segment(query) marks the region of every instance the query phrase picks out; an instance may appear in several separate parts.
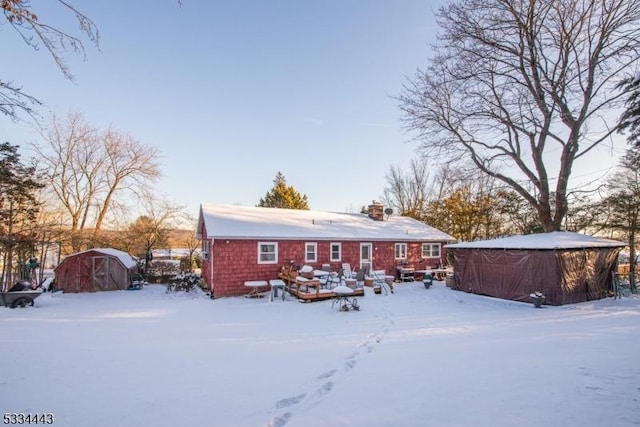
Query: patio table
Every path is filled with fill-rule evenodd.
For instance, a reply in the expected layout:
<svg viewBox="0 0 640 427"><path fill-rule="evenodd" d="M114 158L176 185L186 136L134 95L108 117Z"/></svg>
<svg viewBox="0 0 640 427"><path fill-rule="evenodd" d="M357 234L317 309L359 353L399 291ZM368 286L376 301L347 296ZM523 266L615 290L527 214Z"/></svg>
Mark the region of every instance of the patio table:
<svg viewBox="0 0 640 427"><path fill-rule="evenodd" d="M263 280L258 280L254 281L246 281L244 282L244 286L252 288L250 292L249 293L244 296L250 298L262 297L263 295L259 292L259 288L263 287L268 286L268 282Z"/></svg>
<svg viewBox="0 0 640 427"><path fill-rule="evenodd" d="M340 311L347 311L351 309L358 311L359 310L359 306L356 298L349 298L354 294L354 290L346 286L341 285L336 287L332 290L336 297L332 303L331 309L337 303Z"/></svg>

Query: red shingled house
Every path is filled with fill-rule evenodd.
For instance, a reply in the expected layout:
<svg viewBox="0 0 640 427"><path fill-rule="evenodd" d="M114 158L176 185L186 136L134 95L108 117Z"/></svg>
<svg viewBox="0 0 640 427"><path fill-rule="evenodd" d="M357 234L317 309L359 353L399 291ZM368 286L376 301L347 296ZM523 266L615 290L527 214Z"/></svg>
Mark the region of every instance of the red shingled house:
<svg viewBox="0 0 640 427"><path fill-rule="evenodd" d="M276 279L283 267L288 267L292 261L296 266L309 265L320 270L323 264L330 264L331 270L336 271L345 263L349 263L354 270L365 266L378 270L384 270L389 274L395 274L397 266L402 264L418 268L432 267L445 262L444 244L456 241L452 236L411 218L384 214L383 206L377 202L369 206L368 214L323 212L318 211L206 204L200 206L197 235L202 241L203 264L202 276L216 297L239 295L249 292L244 285L245 281Z"/></svg>

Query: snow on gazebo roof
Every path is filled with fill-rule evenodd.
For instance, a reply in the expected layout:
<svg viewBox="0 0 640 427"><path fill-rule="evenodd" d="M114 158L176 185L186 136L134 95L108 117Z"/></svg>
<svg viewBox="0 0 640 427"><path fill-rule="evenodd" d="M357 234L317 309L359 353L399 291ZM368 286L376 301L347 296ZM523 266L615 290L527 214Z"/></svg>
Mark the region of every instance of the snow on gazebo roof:
<svg viewBox="0 0 640 427"><path fill-rule="evenodd" d="M198 237L202 238L201 233L203 222L207 231L207 237L217 239L230 238L295 240L299 239L338 240L385 240L408 241L456 241L454 237L412 218L397 216L385 216L383 221L372 220L367 214L327 212L306 210L225 205L201 204L199 218Z"/></svg>
<svg viewBox="0 0 640 427"><path fill-rule="evenodd" d="M540 250L545 249L571 249L594 248L617 247L624 247L625 243L618 241L572 232L560 231L526 235L520 235L488 240L461 243L446 245L446 249L536 249Z"/></svg>

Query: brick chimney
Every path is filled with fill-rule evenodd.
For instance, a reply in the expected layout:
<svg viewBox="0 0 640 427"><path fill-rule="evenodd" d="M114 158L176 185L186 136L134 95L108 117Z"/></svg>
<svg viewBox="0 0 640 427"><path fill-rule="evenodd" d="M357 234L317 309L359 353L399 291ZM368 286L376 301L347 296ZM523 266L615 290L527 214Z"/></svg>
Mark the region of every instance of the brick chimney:
<svg viewBox="0 0 640 427"><path fill-rule="evenodd" d="M377 201L374 200L368 207L368 214L369 218L370 218L377 221L383 221L384 219L384 206L381 202Z"/></svg>

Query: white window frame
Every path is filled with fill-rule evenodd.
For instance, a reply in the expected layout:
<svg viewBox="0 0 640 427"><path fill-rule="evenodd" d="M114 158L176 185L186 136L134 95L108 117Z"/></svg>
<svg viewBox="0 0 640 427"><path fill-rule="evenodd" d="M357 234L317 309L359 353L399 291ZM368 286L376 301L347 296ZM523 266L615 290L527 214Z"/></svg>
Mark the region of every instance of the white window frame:
<svg viewBox="0 0 640 427"><path fill-rule="evenodd" d="M396 260L406 260L407 258L407 243L395 243L394 250L394 256Z"/></svg>
<svg viewBox="0 0 640 427"><path fill-rule="evenodd" d="M209 258L210 254L210 247L211 249L210 240L208 239L203 239L202 242L202 259L208 260L207 259Z"/></svg>
<svg viewBox="0 0 640 427"><path fill-rule="evenodd" d="M278 260L278 242L257 242L257 260L258 264L277 264ZM273 248L273 252L263 252L262 249L263 246L267 246L272 244ZM273 255L273 259L263 259L262 255Z"/></svg>
<svg viewBox="0 0 640 427"><path fill-rule="evenodd" d="M360 268L369 268L369 271L373 271L373 244L369 242L364 243L360 243ZM369 257L365 257L366 254Z"/></svg>
<svg viewBox="0 0 640 427"><path fill-rule="evenodd" d="M317 263L318 255L317 246L317 242L305 242L304 250L305 256L305 263ZM313 258L309 258L309 254L313 253ZM313 248L312 252L309 251L309 247Z"/></svg>
<svg viewBox="0 0 640 427"><path fill-rule="evenodd" d="M330 245L330 261L333 262L341 262L342 252L341 242L331 242ZM334 250L333 252L334 246L337 246L337 258L334 258Z"/></svg>
<svg viewBox="0 0 640 427"><path fill-rule="evenodd" d="M425 258L438 258L438 260L441 256L441 244L439 243L423 243L422 246L422 257ZM437 248L437 254L434 255L434 248Z"/></svg>

